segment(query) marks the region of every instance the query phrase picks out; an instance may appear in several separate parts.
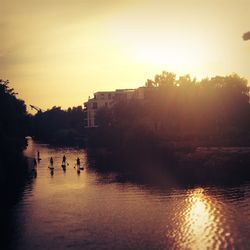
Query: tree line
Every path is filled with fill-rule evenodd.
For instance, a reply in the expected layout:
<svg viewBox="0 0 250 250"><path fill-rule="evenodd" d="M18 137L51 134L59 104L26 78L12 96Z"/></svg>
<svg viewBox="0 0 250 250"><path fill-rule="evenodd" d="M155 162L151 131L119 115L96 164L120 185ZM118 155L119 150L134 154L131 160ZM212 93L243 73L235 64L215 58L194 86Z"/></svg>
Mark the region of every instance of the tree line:
<svg viewBox="0 0 250 250"><path fill-rule="evenodd" d="M117 102L111 108L105 107L98 109L96 116L97 129L84 129L84 109L80 106L63 110L59 107L53 107L44 112L40 111L33 115L28 114L24 101L17 98L14 90L9 87L9 82L1 80L0 85L0 124L1 152L8 150L16 151L24 146L24 135L31 135L38 140L61 145L83 145L88 140L87 146L98 147L151 147L156 144L172 142L188 142L207 145L247 144L250 136L249 132L250 118L249 89L247 80L235 74L220 76L198 80L187 75L178 77L173 73L164 71L160 74L156 75L154 79L148 79L143 88L144 96L142 100L134 98Z"/></svg>
<svg viewBox="0 0 250 250"><path fill-rule="evenodd" d="M175 142L189 142L190 144L205 145L246 145L249 141L250 135L249 131L250 119L249 88L247 84L247 80L235 74L206 78L199 81L195 78L192 78L188 75L178 77L173 73L164 71L160 74L156 75L153 80L149 79L145 83L143 100L132 99L117 103L111 108L104 107L99 110L96 115L96 119L98 124L98 129L90 134L89 139L89 144L94 146L100 144L101 146L122 147L151 147L160 143Z"/></svg>
<svg viewBox="0 0 250 250"><path fill-rule="evenodd" d="M84 119L84 112L81 106L70 108L63 110L59 107L54 106L46 111L42 112L42 111L37 112L35 115L30 117L30 133L35 139L43 141L54 144L63 145L83 145L84 141L84 125L83 127Z"/></svg>
<svg viewBox="0 0 250 250"><path fill-rule="evenodd" d="M197 146L249 146L250 132L249 133L250 119L249 88L247 80L235 74L220 76L198 80L187 75L176 78L176 74L164 71L153 79L148 79L143 87L144 99L131 98L118 101L111 107L104 107L97 110L96 117L97 128L91 129L84 129L84 117L86 113L81 106L70 108L63 110L59 107L53 107L44 112L40 111L33 115L28 114L26 106L23 100L18 99L16 94L7 81L0 80L0 167L2 172L0 176L1 182L6 186L5 176L14 171L20 173L20 165L15 159L20 156L25 146L25 136L30 135L37 140L53 144L80 146L87 146L91 157L92 149L103 148L105 153L113 152L107 159L111 159L117 168L117 162L124 161L126 170L130 166L134 171L141 164L145 172L145 164L155 166L157 160L165 162L173 162L169 166L174 166L177 161L176 152L182 150L188 151ZM242 161L248 164L248 156L241 157L235 156L236 165ZM94 156L95 161L104 160L103 164L106 168L113 164L107 164L104 158ZM131 158L133 163L136 167L132 167ZM231 157L227 162L232 162Z"/></svg>
<svg viewBox="0 0 250 250"><path fill-rule="evenodd" d="M17 97L17 93L9 86L9 81L0 79L0 173L0 193L2 200L2 205L3 211L6 207L8 209L9 204L14 202L16 193L23 189L24 181L27 171L27 163L25 159L22 154L23 149L25 148L26 144L25 136L28 135L28 128L29 118L26 107L25 102ZM0 215L7 216L3 212Z"/></svg>
<svg viewBox="0 0 250 250"><path fill-rule="evenodd" d="M9 81L5 80L0 80L0 164L7 159L10 154L10 159L14 155L18 155L22 150L25 146L25 137L28 133L27 129L28 117L26 106L24 101L17 98L17 93L14 92L14 89L9 86Z"/></svg>

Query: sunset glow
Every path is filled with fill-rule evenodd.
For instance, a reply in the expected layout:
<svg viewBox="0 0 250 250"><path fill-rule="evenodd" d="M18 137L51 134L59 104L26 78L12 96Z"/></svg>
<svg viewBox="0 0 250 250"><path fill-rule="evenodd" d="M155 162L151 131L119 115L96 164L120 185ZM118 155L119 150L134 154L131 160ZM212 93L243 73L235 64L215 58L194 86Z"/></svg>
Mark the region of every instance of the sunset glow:
<svg viewBox="0 0 250 250"><path fill-rule="evenodd" d="M250 60L250 41L243 41L242 34L250 30L250 5L248 0L235 1L221 0L217 2L192 0L184 1L111 1L45 1L12 1L0 0L2 9L1 22L1 29L3 36L1 40L0 57L1 78L9 79L15 89L19 93L19 97L25 99L26 103L36 105L44 109L59 105L65 108L71 106L82 105L95 91L125 88L136 88L143 85L148 78L152 78L163 70L174 72L178 75L189 74L198 78L229 74L235 72L250 80L249 70Z"/></svg>

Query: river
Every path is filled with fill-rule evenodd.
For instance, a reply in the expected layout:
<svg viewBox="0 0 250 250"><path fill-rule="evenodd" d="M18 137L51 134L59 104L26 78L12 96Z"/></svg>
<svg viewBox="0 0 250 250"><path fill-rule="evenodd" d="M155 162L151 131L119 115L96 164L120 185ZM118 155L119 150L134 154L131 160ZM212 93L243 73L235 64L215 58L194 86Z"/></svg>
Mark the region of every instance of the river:
<svg viewBox="0 0 250 250"><path fill-rule="evenodd" d="M37 167L37 174L27 184L21 198L11 210L11 233L9 245L11 249L25 250L30 249L118 249L249 249L250 241L250 182L245 182L240 185L228 186L204 186L180 187L176 186L161 187L127 181L119 181L116 173L101 173L92 168L87 159L87 153L84 149L62 148L53 147L43 144L38 144L29 139L29 144L24 154L29 157L34 157L39 150L41 159ZM78 156L84 168L79 174L76 170L75 163ZM62 157L65 153L68 165L65 172L61 166ZM48 167L50 156L53 156L55 169L52 173Z"/></svg>

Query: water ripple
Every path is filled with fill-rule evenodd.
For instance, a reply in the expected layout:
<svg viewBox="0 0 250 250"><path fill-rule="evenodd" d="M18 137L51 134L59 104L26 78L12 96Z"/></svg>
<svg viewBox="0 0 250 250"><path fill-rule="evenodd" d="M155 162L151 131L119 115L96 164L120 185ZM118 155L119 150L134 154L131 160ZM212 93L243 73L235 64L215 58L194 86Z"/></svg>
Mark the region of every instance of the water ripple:
<svg viewBox="0 0 250 250"><path fill-rule="evenodd" d="M166 188L156 188L149 185L117 181L117 176L112 173L98 173L88 168L86 161L86 154L84 150L57 148L32 143L25 154L33 158L39 149L42 158L37 167L37 175L24 191L23 198L15 208L14 226L18 225L17 230L18 237L11 239L16 249L149 249L249 249L250 217L250 183L240 186L228 187L178 188L174 187ZM86 168L78 176L74 167L75 161L78 155ZM67 156L68 165L65 174L62 170L61 165L63 153ZM54 175L51 175L48 166L50 156L53 156L55 166Z"/></svg>
<svg viewBox="0 0 250 250"><path fill-rule="evenodd" d="M229 208L224 206L220 201L206 194L203 188L199 188L193 190L188 193L186 198L181 205L177 208L172 220L172 227L167 229L166 237L172 242L172 247L175 246L180 249L222 249L234 247L236 237L230 227L230 219L232 216L232 212Z"/></svg>

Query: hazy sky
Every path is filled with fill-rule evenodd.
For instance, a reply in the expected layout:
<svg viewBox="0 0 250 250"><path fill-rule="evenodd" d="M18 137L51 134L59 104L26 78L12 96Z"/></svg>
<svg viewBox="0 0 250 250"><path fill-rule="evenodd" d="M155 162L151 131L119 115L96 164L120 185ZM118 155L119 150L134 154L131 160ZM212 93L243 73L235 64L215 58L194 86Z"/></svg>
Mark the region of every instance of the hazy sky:
<svg viewBox="0 0 250 250"><path fill-rule="evenodd" d="M135 88L143 85L145 81L163 70L175 72L179 75L188 73L199 78L209 76L229 74L235 72L250 80L250 41L244 41L241 36L250 30L250 0L148 0L27 0L0 0L0 7L1 11L0 24L1 37L0 42L0 78L9 79L15 89L27 104L32 104L45 109L56 105L65 108L82 104L93 92L101 90L113 90L119 88Z"/></svg>

